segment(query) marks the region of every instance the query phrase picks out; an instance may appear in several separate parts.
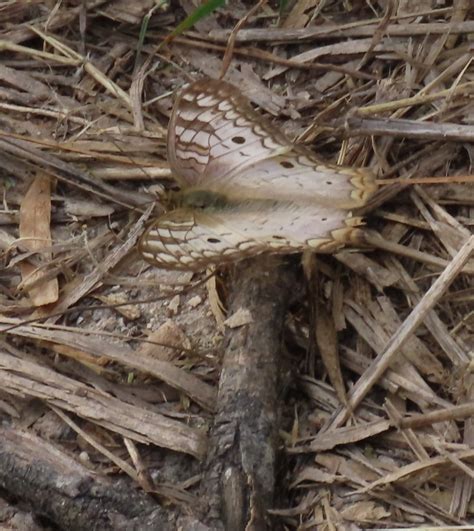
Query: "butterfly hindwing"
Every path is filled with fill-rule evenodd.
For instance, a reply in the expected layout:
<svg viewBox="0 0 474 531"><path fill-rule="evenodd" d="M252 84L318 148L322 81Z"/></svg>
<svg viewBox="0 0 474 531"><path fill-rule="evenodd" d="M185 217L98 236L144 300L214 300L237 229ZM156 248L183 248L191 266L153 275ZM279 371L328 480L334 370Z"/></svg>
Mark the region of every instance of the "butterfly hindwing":
<svg viewBox="0 0 474 531"><path fill-rule="evenodd" d="M361 221L356 218L349 218L341 209L336 217L332 208L316 208L310 204L302 207L291 202L277 202L272 205L262 202L220 209L194 210L187 208L176 209L162 216L148 228L141 242L141 252L147 260L159 266L177 269L197 269L267 252L278 254L300 252L305 249L310 249L320 252L332 252L351 240L354 225Z"/></svg>

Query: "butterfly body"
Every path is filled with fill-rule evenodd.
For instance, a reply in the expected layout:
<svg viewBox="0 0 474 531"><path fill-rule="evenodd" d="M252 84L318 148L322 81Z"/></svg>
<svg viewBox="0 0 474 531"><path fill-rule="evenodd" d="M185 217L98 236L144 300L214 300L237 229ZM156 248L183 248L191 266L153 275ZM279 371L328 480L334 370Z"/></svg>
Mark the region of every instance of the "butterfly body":
<svg viewBox="0 0 474 531"><path fill-rule="evenodd" d="M194 83L182 92L176 101L170 121L168 137L168 158L182 190L174 194L172 202L177 208L163 215L148 228L140 243L140 250L147 260L162 267L189 269L200 269L209 265L232 261L266 252L275 253L289 253L312 249L318 252L331 252L349 242L360 219L352 217L351 211L363 205L375 190L374 178L368 171L324 164L305 148L293 145L286 137L256 112L235 88L223 81L203 80Z"/></svg>
<svg viewBox="0 0 474 531"><path fill-rule="evenodd" d="M172 193L174 194L171 200L175 207L179 207L195 209L214 208L225 208L229 203L229 198L224 194L202 189L191 189Z"/></svg>

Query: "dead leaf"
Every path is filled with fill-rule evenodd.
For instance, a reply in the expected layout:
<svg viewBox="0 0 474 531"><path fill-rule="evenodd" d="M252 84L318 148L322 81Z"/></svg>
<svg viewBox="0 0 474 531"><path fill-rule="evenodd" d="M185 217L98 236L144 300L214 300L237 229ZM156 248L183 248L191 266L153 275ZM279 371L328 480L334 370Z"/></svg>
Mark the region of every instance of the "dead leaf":
<svg viewBox="0 0 474 531"><path fill-rule="evenodd" d="M235 328L249 324L253 322L253 317L248 309L241 308L232 315L224 321L224 324L230 328Z"/></svg>
<svg viewBox="0 0 474 531"><path fill-rule="evenodd" d="M334 321L322 304L317 304L317 313L315 321L315 338L325 367L328 372L329 378L341 403L345 404L347 403L344 383L341 371L340 362L338 352L338 344L336 331Z"/></svg>
<svg viewBox="0 0 474 531"><path fill-rule="evenodd" d="M360 523L366 521L379 521L384 518L390 517L391 513L385 510L382 506L371 501L360 501L362 502L357 502L341 510L341 513L344 519Z"/></svg>
<svg viewBox="0 0 474 531"><path fill-rule="evenodd" d="M202 303L202 299L198 294L190 299L189 300L187 304L192 308L194 308L198 306L198 305Z"/></svg>
<svg viewBox="0 0 474 531"><path fill-rule="evenodd" d="M178 312L179 307L180 303L180 297L179 295L175 295L170 301L168 305L168 308L170 312L172 315L176 315Z"/></svg>
<svg viewBox="0 0 474 531"><path fill-rule="evenodd" d="M29 188L22 201L20 211L20 223L19 227L21 244L29 250L36 252L36 256L41 258L40 264L45 265L52 259L52 252L44 250L51 247L52 242L50 229L51 213L51 181L49 176L38 173ZM40 281L45 275L45 271L40 271L37 265L24 261L19 264L24 288L28 293L34 306L41 306L58 301L58 283L57 278ZM27 287L34 282L33 287Z"/></svg>
<svg viewBox="0 0 474 531"><path fill-rule="evenodd" d="M106 295L96 295L95 298L99 300L105 304L113 306L118 305L125 304L128 300L126 293L113 293ZM133 320L140 318L141 314L140 310L136 304L132 305L117 306L113 308L119 313L128 319Z"/></svg>
<svg viewBox="0 0 474 531"><path fill-rule="evenodd" d="M147 339L149 342L143 344L138 351L139 356L145 356L154 358L163 361L171 361L179 355L183 349L191 349L191 343L184 333L172 320L168 320L155 331L150 334Z"/></svg>
<svg viewBox="0 0 474 531"><path fill-rule="evenodd" d="M211 311L216 321L218 327L221 332L224 328L225 314L225 310L217 289L216 275L211 275L208 279L206 283L206 287L208 292L208 299Z"/></svg>

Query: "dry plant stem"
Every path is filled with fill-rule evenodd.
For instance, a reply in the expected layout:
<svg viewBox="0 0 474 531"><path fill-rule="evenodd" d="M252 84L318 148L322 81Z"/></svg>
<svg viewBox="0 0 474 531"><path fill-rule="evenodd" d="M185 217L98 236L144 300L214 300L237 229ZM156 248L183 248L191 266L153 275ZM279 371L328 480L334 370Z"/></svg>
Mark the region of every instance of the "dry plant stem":
<svg viewBox="0 0 474 531"><path fill-rule="evenodd" d="M223 59L223 62L220 75L220 80L224 77L227 71L231 61L234 49L236 36L240 29L247 23L248 19L252 16L265 4L266 4L267 0L260 0L256 5L252 7L244 17L237 23L232 32L229 38Z"/></svg>
<svg viewBox="0 0 474 531"><path fill-rule="evenodd" d="M103 198L125 207L132 209L145 203L145 199L138 200L136 194L127 194L109 185L91 177L73 166L64 162L55 156L42 152L29 142L16 139L4 132L0 132L0 149L5 152L15 156L22 160L26 161L34 166L39 165L47 173L51 174L55 177L85 191Z"/></svg>
<svg viewBox="0 0 474 531"><path fill-rule="evenodd" d="M228 329L225 339L225 351L217 401L218 410L211 435L207 469L203 483L203 489L210 502L209 513L211 523L215 524L221 514L225 530L258 529L269 529L267 511L272 507L274 495L278 421L277 406L277 395L280 361L281 334L286 307L295 284L295 278L277 257L263 257L256 260L248 260L237 265L230 305L229 315L242 308L251 312L252 322L235 329Z"/></svg>
<svg viewBox="0 0 474 531"><path fill-rule="evenodd" d="M461 248L449 265L441 274L389 341L384 350L377 357L363 376L350 392L348 399L348 407L343 408L330 422L331 427L339 426L347 420L352 410L356 408L390 365L398 351L415 331L454 280L474 251L474 236L471 236Z"/></svg>
<svg viewBox="0 0 474 531"><path fill-rule="evenodd" d="M421 92L411 97L401 99L382 103L375 104L357 108L355 111L358 116L365 116L383 112L393 111L418 105L424 104L441 99L450 99L457 95L465 95L469 96L473 92L474 82L468 82L460 85L434 93L428 94Z"/></svg>
<svg viewBox="0 0 474 531"><path fill-rule="evenodd" d="M150 529L170 530L175 528L163 510L148 496L122 483L101 478L68 456L50 443L26 431L4 428L0 432L0 486L12 496L27 503L37 514L45 516L56 524L60 529L77 530L92 529L111 530Z"/></svg>
<svg viewBox="0 0 474 531"><path fill-rule="evenodd" d="M153 205L150 205L142 216L137 221L131 229L127 237L126 241L119 245L99 264L88 274L81 279L80 283L78 283L66 293L55 307L55 315L48 318L48 323L55 323L59 318L58 313L64 311L71 306L98 285L103 278L136 246L139 237L142 232L145 225L153 210Z"/></svg>
<svg viewBox="0 0 474 531"><path fill-rule="evenodd" d="M448 261L438 257L391 241L383 238L380 234L372 230L364 230L362 237L363 242L377 249L380 249L397 255L404 256L428 265L438 267L446 267L449 263ZM474 270L469 264L463 269L463 273L474 274Z"/></svg>
<svg viewBox="0 0 474 531"><path fill-rule="evenodd" d="M472 418L474 415L474 403L468 403L437 410L430 413L425 413L405 418L400 419L400 421L395 424L398 428L404 429L406 428L415 429L426 426L430 426L437 423L448 420Z"/></svg>
<svg viewBox="0 0 474 531"><path fill-rule="evenodd" d="M53 405L82 417L133 440L146 444L150 443L192 455L199 459L204 455L206 443L203 432L156 412L144 410L134 405L70 378L57 373L51 369L40 365L33 359L20 359L5 349L0 349L0 388L9 394L43 400ZM25 352L20 354L26 358Z"/></svg>
<svg viewBox="0 0 474 531"><path fill-rule="evenodd" d="M0 332L5 332L5 328L11 328L9 333L17 336L51 342L58 345L77 349L98 358L104 356L108 359L122 364L126 367L130 367L147 372L189 396L203 407L210 410L215 406L215 393L213 388L192 374L170 362L156 359L144 358L126 344L119 344L97 338L91 337L81 332L73 331L63 331L53 328L49 330L42 327L28 326L23 326L12 329L9 324L5 327L0 322ZM53 395L48 395L41 397L52 401ZM32 371L26 374L38 373L38 369L32 367ZM1 367L6 369L5 361L2 361ZM29 382L27 388L31 392L32 388ZM55 385L58 386L58 376L55 380ZM74 393L83 392L75 388ZM112 411L112 407L108 405L108 411ZM3 373L0 369L0 379ZM117 422L111 416L110 420ZM92 396L89 392L88 399Z"/></svg>
<svg viewBox="0 0 474 531"><path fill-rule="evenodd" d="M474 141L474 130L472 126L452 123L442 123L422 122L413 120L397 119L368 119L353 117L349 117L344 125L347 134L351 136L366 135L399 136L429 140L458 141Z"/></svg>
<svg viewBox="0 0 474 531"><path fill-rule="evenodd" d="M115 97L123 102L128 108L132 108L130 96L115 83L112 81L83 56L59 40L43 32L38 27L32 27L33 31L48 44L53 47L60 56L75 59L85 71Z"/></svg>
<svg viewBox="0 0 474 531"><path fill-rule="evenodd" d="M327 24L320 27L314 27L290 29L284 28L256 28L241 30L236 39L237 43L254 42L270 42L275 43L300 42L309 40L356 37L372 37L375 30L374 24L378 24L380 20L376 19L372 21L361 21L356 24L340 25L333 25ZM417 23L415 24L390 24L385 29L385 35L390 36L440 35L445 34L448 26L444 23ZM474 21L465 21L450 26L448 31L452 34L474 33ZM216 30L210 32L209 38L217 42L225 42L229 35L229 30Z"/></svg>
<svg viewBox="0 0 474 531"><path fill-rule="evenodd" d="M248 57L282 66L303 70L326 71L333 71L342 73L356 78L372 80L377 79L376 76L345 67L346 66L327 63L314 62L308 63L303 63L284 58L262 49L248 46L234 48L233 53L236 56ZM174 39L174 43L178 45L182 45L194 48L199 48L207 50L226 51L225 47L207 42L202 42L195 39L190 39L183 37L178 37Z"/></svg>

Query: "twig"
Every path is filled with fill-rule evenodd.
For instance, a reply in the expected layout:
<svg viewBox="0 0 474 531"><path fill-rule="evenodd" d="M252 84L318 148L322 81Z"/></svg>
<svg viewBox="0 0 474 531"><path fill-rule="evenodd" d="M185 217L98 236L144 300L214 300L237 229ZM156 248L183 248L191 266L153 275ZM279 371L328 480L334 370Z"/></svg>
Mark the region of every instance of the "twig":
<svg viewBox="0 0 474 531"><path fill-rule="evenodd" d="M367 119L355 117L349 117L344 124L345 131L349 136L366 135L400 136L410 138L417 138L425 140L462 141L474 142L474 130L472 126L452 123L444 123L422 122L416 120L398 119ZM336 127L340 127L340 123L335 123ZM359 113L364 110L360 108ZM413 101L411 104L417 103Z"/></svg>

